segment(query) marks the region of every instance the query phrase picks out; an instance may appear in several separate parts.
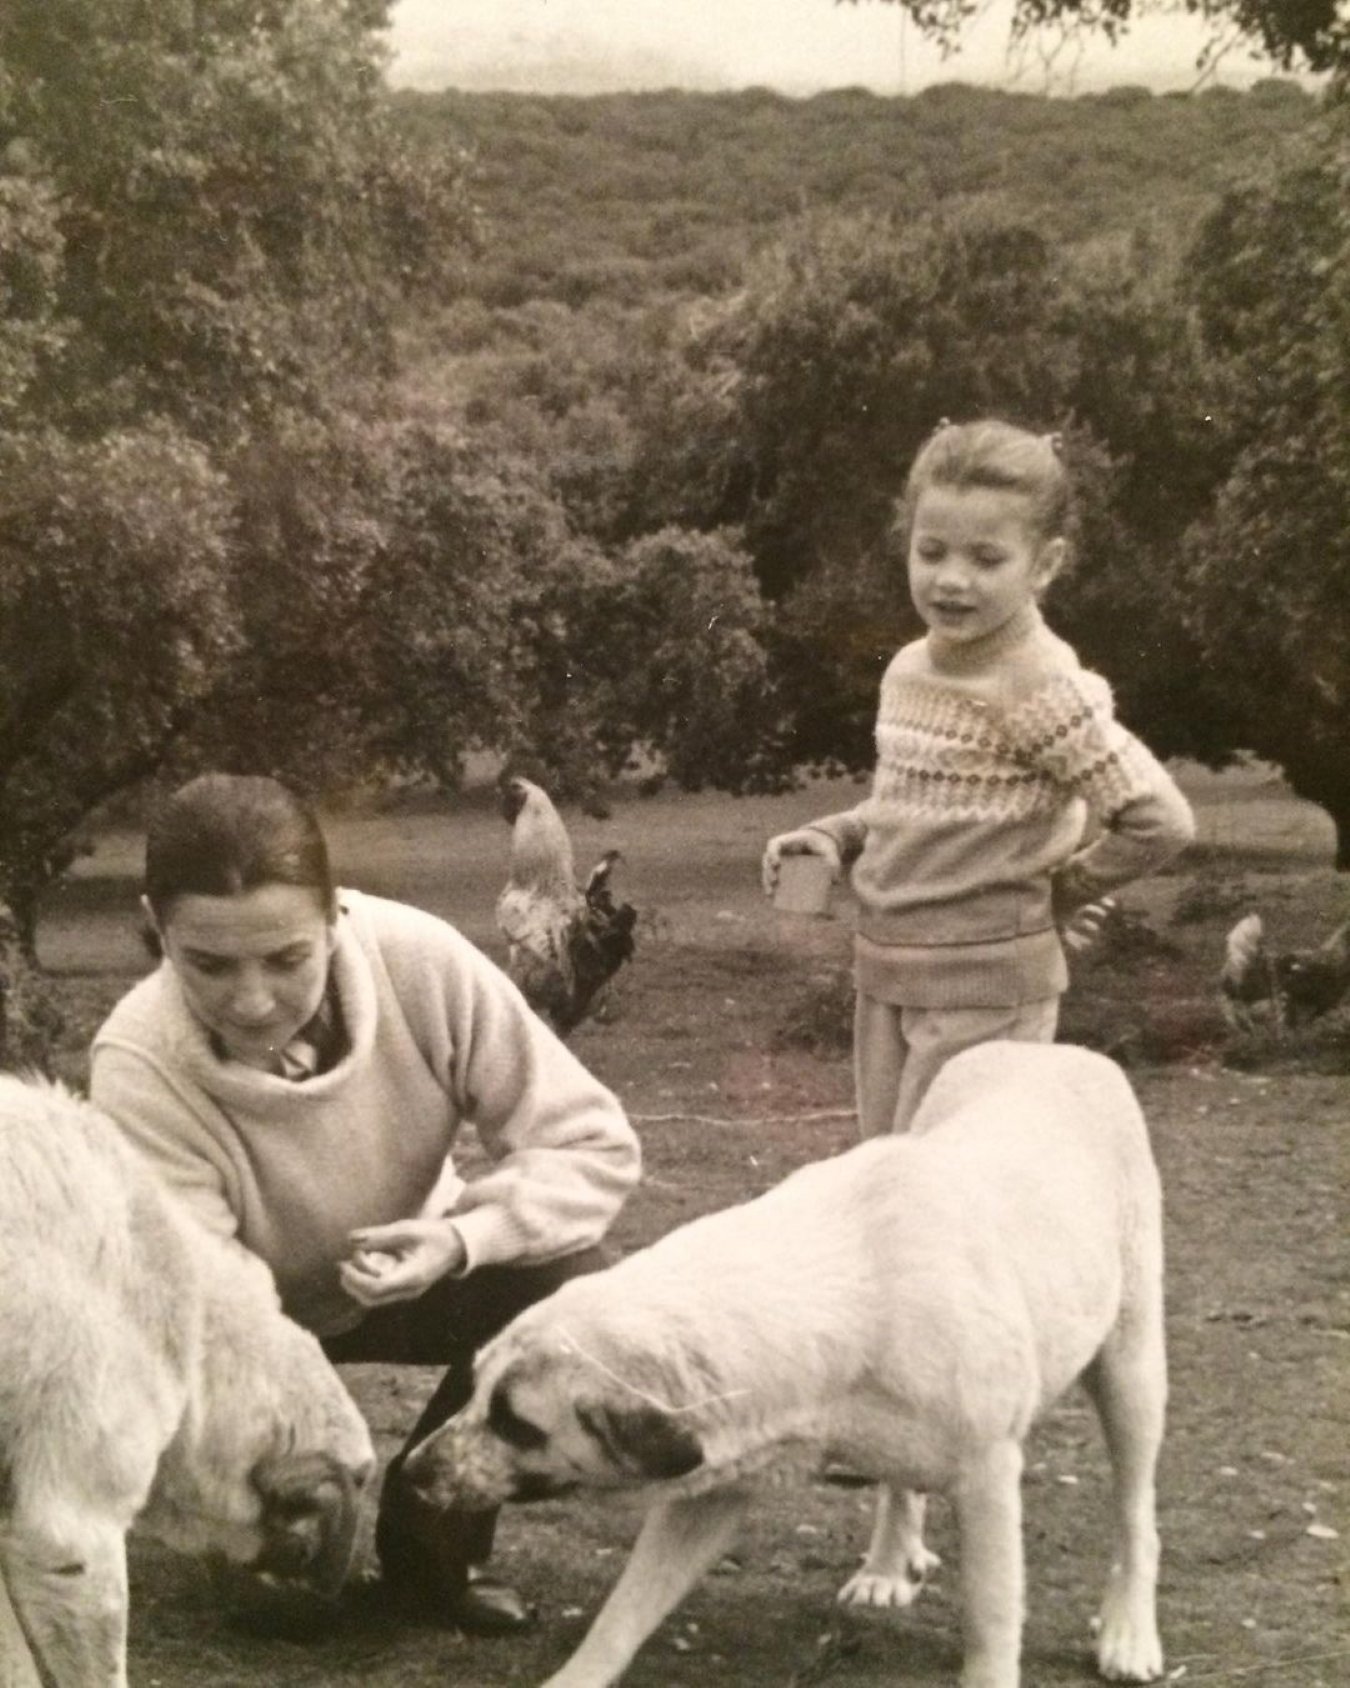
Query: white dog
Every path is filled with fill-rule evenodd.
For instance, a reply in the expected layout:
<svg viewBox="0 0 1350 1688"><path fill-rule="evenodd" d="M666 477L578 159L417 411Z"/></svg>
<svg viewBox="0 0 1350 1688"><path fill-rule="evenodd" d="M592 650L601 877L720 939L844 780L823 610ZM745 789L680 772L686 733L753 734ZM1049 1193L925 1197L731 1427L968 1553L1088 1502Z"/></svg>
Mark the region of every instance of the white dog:
<svg viewBox="0 0 1350 1688"><path fill-rule="evenodd" d="M866 1604L905 1604L931 1560L918 1533L922 1503L900 1491L943 1491L954 1500L961 1538L965 1688L1016 1688L1023 1610L1019 1483L1023 1441L1036 1417L1081 1376L1099 1408L1114 1469L1116 1548L1099 1622L1098 1667L1112 1681L1149 1681L1163 1670L1154 1608L1158 1553L1153 1487L1165 1405L1160 1189L1144 1122L1124 1075L1106 1058L1072 1048L998 1042L956 1056L937 1079L909 1134L879 1139L798 1171L757 1201L697 1220L601 1274L576 1279L521 1315L481 1353L471 1403L416 1450L406 1471L435 1502L490 1505L592 1486L654 1484L654 1501L628 1565L581 1646L545 1688L604 1688L618 1680L640 1644L731 1543L756 1475L795 1449L814 1463L832 1458L885 1483L867 1561L840 1598Z"/></svg>
<svg viewBox="0 0 1350 1688"><path fill-rule="evenodd" d="M26 1644L51 1688L124 1688L127 1617L126 1533L133 1525L184 1551L214 1554L333 1590L346 1573L356 1530L359 1495L375 1464L368 1429L315 1340L281 1313L269 1272L241 1249L210 1236L176 1206L103 1116L62 1089L0 1075L0 1571ZM0 1632L0 1681L32 1675L11 1623L8 1661Z"/></svg>

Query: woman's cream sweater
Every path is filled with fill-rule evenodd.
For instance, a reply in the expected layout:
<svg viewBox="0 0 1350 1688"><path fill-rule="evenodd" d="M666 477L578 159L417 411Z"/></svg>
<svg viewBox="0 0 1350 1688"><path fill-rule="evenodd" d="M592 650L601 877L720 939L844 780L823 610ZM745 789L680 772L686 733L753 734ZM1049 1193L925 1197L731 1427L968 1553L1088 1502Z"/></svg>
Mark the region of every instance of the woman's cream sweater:
<svg viewBox="0 0 1350 1688"><path fill-rule="evenodd" d="M617 1100L537 1018L502 971L448 924L414 907L344 890L331 972L350 1046L333 1068L299 1082L217 1058L207 1032L188 1010L171 965L163 964L124 997L95 1036L90 1099L109 1115L211 1231L234 1239L271 1266L287 1312L321 1336L358 1324L363 1312L340 1288L336 1271L354 1228L449 1211L466 1249L467 1265L545 1261L594 1243L603 1235L639 1174L638 1141ZM459 1129L471 1121L491 1165L467 1184L456 1174L451 1152Z"/></svg>

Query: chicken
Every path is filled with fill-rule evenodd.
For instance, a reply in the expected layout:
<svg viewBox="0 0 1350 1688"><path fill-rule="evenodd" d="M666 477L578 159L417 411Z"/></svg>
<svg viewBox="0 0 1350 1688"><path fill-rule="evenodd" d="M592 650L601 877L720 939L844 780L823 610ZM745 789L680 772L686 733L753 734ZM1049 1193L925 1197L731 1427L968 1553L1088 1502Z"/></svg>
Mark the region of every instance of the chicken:
<svg viewBox="0 0 1350 1688"><path fill-rule="evenodd" d="M534 1009L563 1037L599 1007L611 979L634 954L637 911L629 903L616 901L608 881L620 851L608 849L591 871L583 888L577 884L572 843L560 816L544 789L528 780L513 776L502 781L502 808L513 827L508 880L496 903L496 922L508 945L508 972Z"/></svg>
<svg viewBox="0 0 1350 1688"><path fill-rule="evenodd" d="M1350 988L1350 922L1346 922L1316 948L1288 952L1275 958L1276 976L1286 1004L1286 1016L1291 1024L1313 1019L1338 1007Z"/></svg>
<svg viewBox="0 0 1350 1688"><path fill-rule="evenodd" d="M1225 960L1220 976L1221 999L1228 1022L1238 1030L1251 1030L1258 1020L1267 1020L1278 1029L1304 1024L1336 1008L1350 989L1350 922L1343 924L1318 947L1271 954L1266 945L1263 923L1258 913L1246 915L1227 935Z"/></svg>

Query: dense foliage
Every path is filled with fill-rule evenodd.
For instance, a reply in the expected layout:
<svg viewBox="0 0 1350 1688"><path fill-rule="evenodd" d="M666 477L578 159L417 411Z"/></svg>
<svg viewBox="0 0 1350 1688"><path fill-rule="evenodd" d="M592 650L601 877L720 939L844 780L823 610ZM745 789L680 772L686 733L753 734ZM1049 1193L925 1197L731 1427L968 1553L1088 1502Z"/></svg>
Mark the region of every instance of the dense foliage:
<svg viewBox="0 0 1350 1688"><path fill-rule="evenodd" d="M38 896L70 862L73 830L95 804L154 770L179 726L237 643L228 607L227 492L203 449L167 424L152 423L83 442L48 431L0 438L0 866L0 900L8 904L24 948L31 951Z"/></svg>
<svg viewBox="0 0 1350 1688"><path fill-rule="evenodd" d="M1232 398L1226 417L1228 469L1217 498L1189 535L1183 596L1213 681L1218 683L1235 717L1234 737L1284 768L1298 792L1324 805L1338 822L1338 866L1350 868L1350 422L1350 123L1343 107L1294 164L1278 176L1231 192L1204 225L1194 249L1192 286L1209 355L1227 370Z"/></svg>
<svg viewBox="0 0 1350 1688"><path fill-rule="evenodd" d="M251 550L240 507L248 466L302 414L326 428L361 381L389 366L395 301L461 244L465 213L456 158L418 161L390 122L381 80L384 0L194 0L147 7L138 0L21 0L0 12L0 892L30 948L37 895L70 858L72 829L99 801L156 768L206 720L235 757L260 751L224 723L238 654L278 672L272 637L286 622L249 617L266 564L268 591L283 602L310 588L310 557L293 550L266 558ZM306 712L322 720L322 699L311 697Z"/></svg>
<svg viewBox="0 0 1350 1688"><path fill-rule="evenodd" d="M29 0L0 16L0 889L29 947L42 887L66 866L90 809L129 784L210 764L275 770L316 791L398 775L453 785L470 751L493 749L575 796L628 767L693 788L767 789L806 765L867 766L877 673L910 625L890 514L906 461L939 416L994 410L1065 432L1082 487L1078 568L1055 590L1056 621L1116 683L1124 712L1165 753L1273 755L1344 824L1347 802L1327 781L1345 708L1341 674L1345 331L1342 118L1287 83L1166 100L1135 90L1070 102L939 88L908 102L849 92L796 104L765 93L574 100L384 94L379 0L198 0L196 6ZM1253 663L1288 673L1284 710L1251 707ZM1280 615L1256 616L1268 572L1282 580Z"/></svg>
<svg viewBox="0 0 1350 1688"><path fill-rule="evenodd" d="M1193 230L1243 170L1281 161L1312 127L1317 104L1290 83L1265 83L1246 96L1217 90L1181 100L1134 91L1069 103L952 87L906 102L836 94L794 105L770 95L550 100L445 94L407 103L416 129L447 118L449 137L479 125L478 184L492 241L465 297L424 337L415 400L462 416L478 434L534 453L577 524L607 547L658 528L741 529L772 616L764 624L781 695L793 701L776 741L781 754L862 767L867 761L878 669L909 624L887 528L903 467L938 416L992 409L1067 430L1082 474L1081 566L1056 589L1055 617L1115 682L1125 713L1165 751L1215 758L1248 744L1199 650L1200 629L1177 598L1182 534L1208 507L1232 460L1227 428L1235 373L1202 339L1189 295ZM666 211L715 202L734 284L685 303L652 234ZM778 179L799 183L802 204L850 142L836 205L757 223ZM599 250L625 279L617 293L568 301L580 264ZM714 130L729 167L712 177L698 146ZM557 239L558 261L540 265L539 245ZM929 191L911 201L904 186L913 176ZM1064 157L1077 193L1064 195Z"/></svg>
<svg viewBox="0 0 1350 1688"><path fill-rule="evenodd" d="M64 334L45 348L39 409L62 425L91 435L153 414L176 417L194 435L234 433L281 405L314 402L334 359L376 367L387 352L387 310L402 270L429 260L423 215L447 179L418 179L387 121L376 27L388 7L384 0L269 0L261 5L217 0L151 6L132 0L21 0L0 12L0 141L10 178L57 199L60 260L50 285Z"/></svg>
<svg viewBox="0 0 1350 1688"><path fill-rule="evenodd" d="M797 100L762 88L717 95L677 92L576 97L405 91L396 96L401 124L426 150L460 146L473 156L473 193L481 210L486 240L467 290L494 309L546 298L567 305L642 304L661 292L714 296L736 287L746 259L800 215L866 213L908 221L955 200L990 203L1031 220L1046 241L1075 244L1148 226L1185 231L1203 214L1237 169L1276 154L1308 121L1315 102L1292 81L1270 79L1244 94L1219 86L1194 95L1155 96L1138 86L1062 100L958 84L935 85L909 98L886 98L855 87Z"/></svg>

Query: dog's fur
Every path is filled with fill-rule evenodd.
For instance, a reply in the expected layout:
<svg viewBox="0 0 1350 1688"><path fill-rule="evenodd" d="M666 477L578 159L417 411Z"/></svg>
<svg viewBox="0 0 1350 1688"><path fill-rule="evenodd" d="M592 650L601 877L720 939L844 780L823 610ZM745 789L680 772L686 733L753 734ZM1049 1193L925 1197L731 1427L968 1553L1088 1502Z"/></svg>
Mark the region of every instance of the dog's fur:
<svg viewBox="0 0 1350 1688"><path fill-rule="evenodd" d="M1081 1375L1098 1405L1114 1469L1116 1546L1100 1618L1098 1667L1109 1680L1151 1681L1163 1668L1154 1610L1158 1558L1153 1483L1165 1402L1160 1188L1142 1116L1123 1074L1106 1058L1073 1048L999 1042L957 1055L937 1078L908 1135L877 1139L797 1172L757 1201L697 1220L601 1274L576 1279L520 1316L481 1353L471 1403L414 1451L406 1472L437 1503L493 1504L590 1486L656 1484L654 1502L627 1567L580 1648L546 1688L604 1688L619 1678L638 1647L731 1542L756 1475L793 1450L813 1464L833 1458L884 1483L868 1558L840 1599L861 1604L905 1604L932 1558L922 1546L920 1491L944 1492L954 1500L961 1537L965 1688L1016 1688L1023 1602L1019 1485L1023 1441L1036 1417Z"/></svg>
<svg viewBox="0 0 1350 1688"><path fill-rule="evenodd" d="M368 1428L314 1339L282 1314L268 1270L238 1247L210 1236L174 1202L101 1114L62 1088L0 1075L0 1569L28 1647L51 1688L124 1688L127 1615L126 1533L133 1526L188 1553L208 1553L335 1591L350 1561L362 1488L375 1465Z"/></svg>

